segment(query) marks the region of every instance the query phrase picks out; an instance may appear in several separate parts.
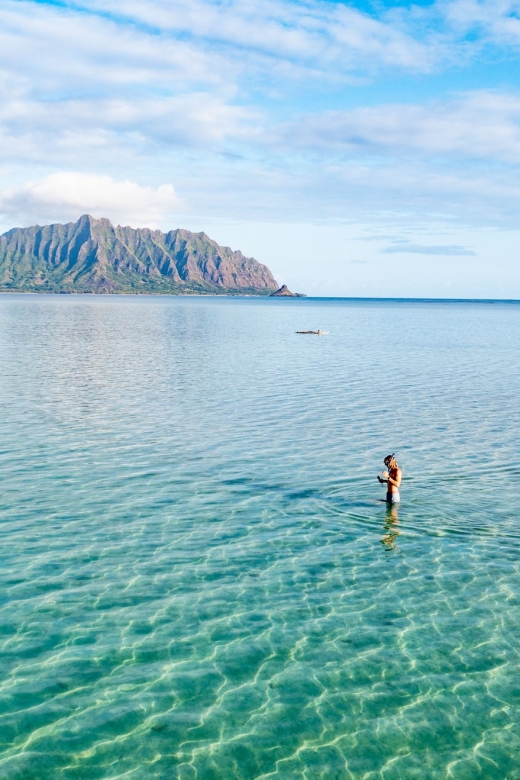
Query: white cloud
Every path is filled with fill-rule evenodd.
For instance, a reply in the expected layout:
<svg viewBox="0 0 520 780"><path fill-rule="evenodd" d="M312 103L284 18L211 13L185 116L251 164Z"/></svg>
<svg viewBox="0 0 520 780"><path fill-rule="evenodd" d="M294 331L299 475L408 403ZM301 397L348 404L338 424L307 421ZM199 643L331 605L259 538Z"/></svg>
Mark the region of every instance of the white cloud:
<svg viewBox="0 0 520 780"><path fill-rule="evenodd" d="M520 2L516 0L445 0L438 3L446 22L457 35L462 36L469 33L478 34L482 42L519 46L520 42Z"/></svg>
<svg viewBox="0 0 520 780"><path fill-rule="evenodd" d="M7 96L0 105L0 160L12 160L23 156L54 160L67 153L77 154L80 149L83 160L87 151L101 154L105 150L118 157L123 147L137 150L141 153L157 153L165 148L189 148L203 145L206 151L225 143L256 134L254 123L260 114L250 109L230 105L213 94L195 92L187 95L159 98L155 97L132 100L127 98L103 99L63 100L57 103L28 100L10 100Z"/></svg>
<svg viewBox="0 0 520 780"><path fill-rule="evenodd" d="M170 184L157 187L141 186L131 181L115 181L108 176L65 172L50 175L38 182L30 182L21 188L0 190L0 212L4 219L24 225L36 222L60 222L74 219L87 212L96 218L106 217L115 223L130 223L136 227L155 227L169 218L183 205Z"/></svg>
<svg viewBox="0 0 520 780"><path fill-rule="evenodd" d="M240 93L242 101L252 88L267 93L292 94L296 83L343 83L386 66L417 72L429 71L448 51L437 35L425 42L407 31L401 23L376 19L349 7L312 0L298 4L287 0L229 0L223 3L212 0L142 0L138 3L121 0L88 0L59 6L21 0L5 0L0 7L0 69L4 69L6 85L14 79L27 100L59 104L62 100L125 97L136 100L153 95L166 98L192 91L204 92L210 89L227 98Z"/></svg>

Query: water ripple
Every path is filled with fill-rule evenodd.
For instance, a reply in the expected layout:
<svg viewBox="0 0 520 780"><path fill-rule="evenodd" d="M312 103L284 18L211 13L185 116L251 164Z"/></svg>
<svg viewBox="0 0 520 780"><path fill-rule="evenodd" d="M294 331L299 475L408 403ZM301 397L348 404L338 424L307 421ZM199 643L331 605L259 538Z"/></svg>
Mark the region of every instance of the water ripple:
<svg viewBox="0 0 520 780"><path fill-rule="evenodd" d="M150 778L188 780L344 780L519 778L518 684L520 597L518 404L520 306L449 304L3 295L0 299L0 400L4 432L0 444L0 658L4 673L0 686L0 777L12 780ZM405 470L400 508L387 509L375 477L384 455L395 449ZM300 339L295 330L318 327L331 333L324 339ZM389 331L399 334L390 353L383 345Z"/></svg>

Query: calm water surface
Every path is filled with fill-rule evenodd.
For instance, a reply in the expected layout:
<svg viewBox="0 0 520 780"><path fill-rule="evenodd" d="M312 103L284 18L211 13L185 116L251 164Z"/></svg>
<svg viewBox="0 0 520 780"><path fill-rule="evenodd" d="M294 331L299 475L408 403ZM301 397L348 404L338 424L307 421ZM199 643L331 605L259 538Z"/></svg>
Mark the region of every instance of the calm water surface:
<svg viewBox="0 0 520 780"><path fill-rule="evenodd" d="M371 780L520 778L520 456L520 305L504 304L0 295L0 668L0 777L12 780L140 779L189 780ZM400 508L388 512L376 476L394 450L404 471ZM296 329L330 330L324 337L295 335Z"/></svg>

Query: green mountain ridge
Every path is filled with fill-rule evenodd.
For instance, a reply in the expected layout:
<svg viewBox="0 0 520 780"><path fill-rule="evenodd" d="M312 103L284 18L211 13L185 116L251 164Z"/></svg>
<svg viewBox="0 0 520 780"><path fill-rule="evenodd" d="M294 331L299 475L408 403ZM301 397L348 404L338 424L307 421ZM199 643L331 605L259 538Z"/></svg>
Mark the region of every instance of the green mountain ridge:
<svg viewBox="0 0 520 780"><path fill-rule="evenodd" d="M85 214L76 222L12 229L0 236L0 291L52 292L208 294L257 294L268 295L277 289L278 285L267 266L228 247L221 247L205 234L178 229L164 233L159 230L115 226L107 219L97 219Z"/></svg>

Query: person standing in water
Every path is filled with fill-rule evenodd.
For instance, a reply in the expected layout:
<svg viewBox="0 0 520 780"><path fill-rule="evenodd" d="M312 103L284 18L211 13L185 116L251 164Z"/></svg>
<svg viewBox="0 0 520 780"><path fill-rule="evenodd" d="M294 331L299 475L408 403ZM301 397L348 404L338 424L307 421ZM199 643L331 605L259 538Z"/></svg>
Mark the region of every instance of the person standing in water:
<svg viewBox="0 0 520 780"><path fill-rule="evenodd" d="M383 471L383 478L378 475L377 479L382 484L387 484L387 490L386 501L390 504L395 504L400 502L399 488L402 480L402 472L397 463L394 454L386 456L383 462L389 471Z"/></svg>

